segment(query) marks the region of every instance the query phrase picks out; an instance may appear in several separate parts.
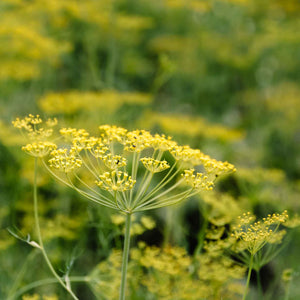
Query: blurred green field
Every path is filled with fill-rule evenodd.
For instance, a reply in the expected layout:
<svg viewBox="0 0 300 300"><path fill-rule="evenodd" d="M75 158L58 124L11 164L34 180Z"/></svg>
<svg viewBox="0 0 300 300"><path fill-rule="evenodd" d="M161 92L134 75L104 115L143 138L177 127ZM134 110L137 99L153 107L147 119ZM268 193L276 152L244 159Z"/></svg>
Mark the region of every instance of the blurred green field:
<svg viewBox="0 0 300 300"><path fill-rule="evenodd" d="M223 231L217 239L204 235L205 230L219 228L216 219L221 218L224 232L229 231L235 218L245 212L252 212L259 220L269 214L287 212L291 218L300 213L299 193L300 189L300 2L296 0L98 0L0 0L0 268L0 299L45 300L72 299L52 277L38 249L27 244L25 239L36 240L33 213L33 159L20 149L27 142L12 125L12 121L30 114L38 114L44 118L57 118L60 128L84 128L92 134L98 134L98 127L105 124L121 126L129 130L142 129L172 137L180 144L199 149L213 158L235 164L236 172L218 179L213 192L201 194L177 205L136 214L133 227L128 275L128 299L168 299L172 300L195 299L241 299L246 282L246 270L234 270L242 275L238 278L227 274L234 273L231 262L219 258L212 262L207 256L206 242L224 238ZM73 290L80 300L107 299L118 299L120 260L123 240L124 220L116 211L89 202L74 190L56 182L40 163L38 180L40 220L45 247L54 266L60 276L70 275ZM278 255L251 276L249 299L300 299L300 254L299 226L296 226L285 235ZM282 277L283 271L292 268L292 277ZM261 288L257 282L259 272Z"/></svg>

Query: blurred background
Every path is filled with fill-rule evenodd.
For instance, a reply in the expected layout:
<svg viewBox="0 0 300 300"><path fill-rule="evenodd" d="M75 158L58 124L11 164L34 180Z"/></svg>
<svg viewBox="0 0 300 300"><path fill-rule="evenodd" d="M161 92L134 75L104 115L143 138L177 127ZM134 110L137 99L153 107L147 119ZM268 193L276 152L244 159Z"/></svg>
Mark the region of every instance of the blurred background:
<svg viewBox="0 0 300 300"><path fill-rule="evenodd" d="M219 160L227 160L238 168L235 174L219 180L215 197L228 198L237 205L239 212L252 211L259 217L286 209L292 215L300 212L299 192L300 188L300 17L300 2L296 0L106 0L1 0L0 5L0 266L0 299L7 299L8 293L39 279L50 277L40 253L8 233L6 227L17 229L20 236L34 235L32 209L33 160L20 150L23 141L10 122L17 117L38 113L44 117L57 117L60 126L84 128L95 134L100 124L122 125L130 130L138 128L172 136L178 143L190 145ZM84 275L109 257L112 248L120 249L121 233L119 221L112 218L113 211L92 205L69 189L57 184L41 169L39 184L41 203L40 210L46 244L55 266L63 274L72 269L72 274ZM157 226L141 225L133 240L133 247L140 241L160 247L164 244L179 245L192 255L197 243L197 237L204 220L200 199L194 199L179 206L153 211L148 215ZM284 268L295 268L295 279L291 282L290 299L300 299L299 285L300 238L297 230L278 257L260 271L266 299L283 299L284 285L280 279ZM27 292L43 295L55 294L62 299L68 298L57 285L50 284ZM81 299L97 299L86 284L78 283L74 288ZM256 280L252 278L253 291L251 297L255 299ZM147 299L140 294L130 299Z"/></svg>

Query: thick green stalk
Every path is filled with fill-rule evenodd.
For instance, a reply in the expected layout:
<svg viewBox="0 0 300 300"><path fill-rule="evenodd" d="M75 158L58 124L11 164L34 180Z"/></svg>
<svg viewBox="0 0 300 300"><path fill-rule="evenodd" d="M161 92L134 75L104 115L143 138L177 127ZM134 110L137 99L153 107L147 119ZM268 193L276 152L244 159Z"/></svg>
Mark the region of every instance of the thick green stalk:
<svg viewBox="0 0 300 300"><path fill-rule="evenodd" d="M127 269L129 253L130 243L130 237L131 217L131 213L127 213L126 216L125 230L124 243L123 251L122 264L122 272L121 283L119 300L125 300L126 282Z"/></svg>
<svg viewBox="0 0 300 300"><path fill-rule="evenodd" d="M256 269L257 279L257 283L259 294L259 299L263 299L263 291L260 275L260 269L258 269L257 271Z"/></svg>
<svg viewBox="0 0 300 300"><path fill-rule="evenodd" d="M249 285L250 281L251 274L253 266L253 255L251 254L250 260L248 273L246 285L244 293L243 298L242 300L245 300L247 295Z"/></svg>
<svg viewBox="0 0 300 300"><path fill-rule="evenodd" d="M38 208L37 191L37 158L35 158L34 165L34 214L36 233L37 235L40 248L39 248L41 251L48 266L50 270L57 280L68 292L72 297L73 299L78 300L79 300L76 296L67 286L63 281L59 275L57 274L52 265L44 248L39 222Z"/></svg>

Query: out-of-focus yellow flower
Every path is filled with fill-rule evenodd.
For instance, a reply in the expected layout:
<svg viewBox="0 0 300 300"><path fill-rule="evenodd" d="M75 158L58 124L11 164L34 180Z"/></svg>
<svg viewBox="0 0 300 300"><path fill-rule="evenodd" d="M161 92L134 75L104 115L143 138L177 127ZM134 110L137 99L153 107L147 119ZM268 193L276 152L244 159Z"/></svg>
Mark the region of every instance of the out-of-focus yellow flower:
<svg viewBox="0 0 300 300"><path fill-rule="evenodd" d="M0 13L1 22L0 33L0 41L2 46L0 52L1 65L0 74L0 80L14 79L15 80L24 80L35 79L41 76L45 66L55 66L59 63L61 54L71 51L71 47L69 43L64 41L59 41L47 34L47 30L39 18L33 18L34 10L32 10L32 3L28 4L27 8L23 7L24 3L16 2L8 8L4 9L4 12Z"/></svg>
<svg viewBox="0 0 300 300"><path fill-rule="evenodd" d="M154 220L148 216L142 216L141 218L141 222L144 227L149 230L153 229L155 226L156 225Z"/></svg>
<svg viewBox="0 0 300 300"><path fill-rule="evenodd" d="M112 216L111 214L111 219L112 223L116 225L120 225L125 223L125 216L120 214L113 214Z"/></svg>
<svg viewBox="0 0 300 300"><path fill-rule="evenodd" d="M33 294L31 295L27 294L22 296L22 300L40 300L40 296L37 294Z"/></svg>
<svg viewBox="0 0 300 300"><path fill-rule="evenodd" d="M49 93L44 96L38 100L39 105L42 110L48 113L54 113L52 114L61 113L72 114L76 112L84 110L88 111L92 111L96 110L105 109L106 113L113 113L120 107L124 104L137 105L145 105L150 104L152 100L150 95L136 92L125 92L111 91L107 91L97 92L86 92L72 91L61 93Z"/></svg>
<svg viewBox="0 0 300 300"><path fill-rule="evenodd" d="M292 280L294 270L293 272L293 269L285 269L282 273L282 280L286 283Z"/></svg>
<svg viewBox="0 0 300 300"><path fill-rule="evenodd" d="M215 226L224 226L229 224L241 214L242 210L241 206L232 196L225 193L218 193L214 192L212 193L206 193L202 195L203 201L210 206L207 218L208 218L209 222Z"/></svg>
<svg viewBox="0 0 300 300"><path fill-rule="evenodd" d="M295 228L300 226L300 216L297 214L295 214L295 215L291 217L284 223L282 224L286 227L291 228Z"/></svg>
<svg viewBox="0 0 300 300"><path fill-rule="evenodd" d="M198 136L203 136L209 139L216 139L221 141L230 142L242 139L244 135L242 131L234 129L229 128L225 126L214 124L208 123L205 119L198 117L191 117L186 115L172 114L165 114L155 113L151 112L146 114L142 121L141 125L142 125L148 128L152 128L156 125L160 126L164 131L171 134L186 135L193 137Z"/></svg>

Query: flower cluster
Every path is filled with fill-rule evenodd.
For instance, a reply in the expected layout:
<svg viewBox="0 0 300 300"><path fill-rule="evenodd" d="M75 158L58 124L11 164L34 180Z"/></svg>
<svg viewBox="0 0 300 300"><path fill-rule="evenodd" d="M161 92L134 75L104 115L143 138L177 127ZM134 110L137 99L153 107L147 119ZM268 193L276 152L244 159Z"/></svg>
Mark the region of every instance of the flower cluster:
<svg viewBox="0 0 300 300"><path fill-rule="evenodd" d="M56 145L50 142L34 142L32 143L22 147L22 150L32 156L37 157L43 157L49 154L52 150L56 149Z"/></svg>
<svg viewBox="0 0 300 300"><path fill-rule="evenodd" d="M189 146L183 146L175 145L170 152L174 157L175 159L180 160L187 161L191 161L193 158L196 162L196 160L202 158L202 153L198 150L191 149Z"/></svg>
<svg viewBox="0 0 300 300"><path fill-rule="evenodd" d="M136 181L131 178L127 173L120 171L113 170L112 172L106 172L98 177L101 179L95 183L101 188L105 190L114 192L118 191L123 192L132 189Z"/></svg>
<svg viewBox="0 0 300 300"><path fill-rule="evenodd" d="M152 147L151 146L151 142L152 138L151 134L147 131L143 130L134 130L136 131L128 132L127 134L125 144L125 148L123 148L127 151L134 152L140 152L146 148Z"/></svg>
<svg viewBox="0 0 300 300"><path fill-rule="evenodd" d="M41 141L46 139L50 137L52 135L53 131L52 127L56 125L57 125L57 119L49 119L45 122L46 126L46 129L42 127L40 127L43 122L42 118L38 115L35 116L31 114L30 114L23 119L16 118L16 120L12 122L14 126L15 127L21 130L26 133L31 140L37 140Z"/></svg>
<svg viewBox="0 0 300 300"><path fill-rule="evenodd" d="M104 132L100 135L105 139L109 141L109 142L116 141L123 143L125 139L127 133L127 129L121 128L121 127L106 125L101 125L103 126L99 126L100 131L102 131Z"/></svg>
<svg viewBox="0 0 300 300"><path fill-rule="evenodd" d="M102 156L102 160L106 166L110 169L115 170L115 169L123 167L127 165L127 159L119 155L112 155L110 152L109 154Z"/></svg>
<svg viewBox="0 0 300 300"><path fill-rule="evenodd" d="M218 177L219 176L228 173L234 172L236 171L235 167L231 164L227 162L224 162L218 161L214 159L206 158L203 164L207 172L207 173L211 173Z"/></svg>
<svg viewBox="0 0 300 300"><path fill-rule="evenodd" d="M71 148L69 152L68 149L61 149L53 150L51 153L52 157L49 161L50 166L62 172L67 173L71 172L78 168L80 168L82 164L82 160L78 158L77 157L74 148Z"/></svg>
<svg viewBox="0 0 300 300"><path fill-rule="evenodd" d="M163 161L156 160L152 158L148 157L145 157L141 159L141 161L146 169L153 173L161 172L171 167L170 166L165 160Z"/></svg>
<svg viewBox="0 0 300 300"><path fill-rule="evenodd" d="M74 91L70 91L59 93L55 92L48 93L41 97L38 101L40 108L47 113L63 113L71 115L80 111L98 111L105 109L107 113L114 113L118 108L124 104L135 105L143 105L151 103L152 98L150 94L131 92L121 92L114 90L109 90L98 92L81 92L73 90Z"/></svg>
<svg viewBox="0 0 300 300"><path fill-rule="evenodd" d="M140 242L137 248L131 249L131 258L129 264L128 281L130 281L131 291L137 294L141 286L144 294L151 298L168 300L177 299L214 299L240 299L243 291L243 286L236 281L244 277L245 269L238 265L232 260L223 256L213 257L206 253L193 258L183 248L167 246L163 248L159 248L154 246L149 246L142 242ZM109 299L116 299L119 286L119 276L122 256L120 251L113 250L107 260L102 261L94 270L90 276L93 280L92 285L98 285L97 290L101 291Z"/></svg>
<svg viewBox="0 0 300 300"><path fill-rule="evenodd" d="M46 129L42 127L43 122L39 115L35 116L30 115L24 119L18 119L14 122L14 126L26 132L32 143L25 146L23 150L32 155L39 157L52 156L44 164L57 180L58 179L89 199L105 206L126 212L133 212L157 208L174 204L194 195L202 190L212 191L216 177L222 174L234 171L234 165L217 161L204 154L199 150L179 145L169 137L157 134L153 135L149 132L144 130L136 130L130 131L121 127L106 125L99 126L99 136L91 136L85 129L61 128L60 133L64 141L61 147L48 141L53 131L52 126L56 124L56 120L47 120ZM202 165L203 173L195 173L194 169L185 169L187 165L197 168ZM185 182L184 190L176 191L176 187ZM164 171L160 177L155 174ZM75 176L69 176L72 172Z"/></svg>
<svg viewBox="0 0 300 300"><path fill-rule="evenodd" d="M242 139L244 135L242 131L235 129L230 128L226 126L219 124L213 124L209 122L205 119L201 117L192 117L188 115L184 114L170 114L156 113L152 111L144 115L143 120L143 124L150 128L159 125L159 127L166 131L170 132L174 134L193 137L199 137L199 136L224 142L231 142Z"/></svg>
<svg viewBox="0 0 300 300"><path fill-rule="evenodd" d="M53 132L53 128L57 123L57 119L48 119L47 121L43 122L42 118L38 115L35 116L31 114L22 119L17 118L16 120L12 122L15 127L21 130L21 133L32 142L22 147L22 150L31 155L35 157L43 157L49 154L53 150L57 147L54 143L47 141L52 136ZM42 127L44 122L46 127Z"/></svg>
<svg viewBox="0 0 300 300"><path fill-rule="evenodd" d="M239 246L241 250L242 248L246 249L253 255L265 246L265 244L269 243L271 244L280 243L282 239L286 232L285 230L278 230L279 226L287 221L288 217L287 211L285 211L281 214L277 214L269 215L261 221L254 222L255 217L248 212L243 214L242 216L238 217L238 223L233 229L232 236L241 242Z"/></svg>
<svg viewBox="0 0 300 300"><path fill-rule="evenodd" d="M184 174L182 174L182 176L187 184L191 185L193 189L202 190L212 190L214 185L214 182L209 180L208 176L204 175L203 173L199 173L197 172L195 176L194 172L195 170L193 169L189 169L191 170L184 170Z"/></svg>

